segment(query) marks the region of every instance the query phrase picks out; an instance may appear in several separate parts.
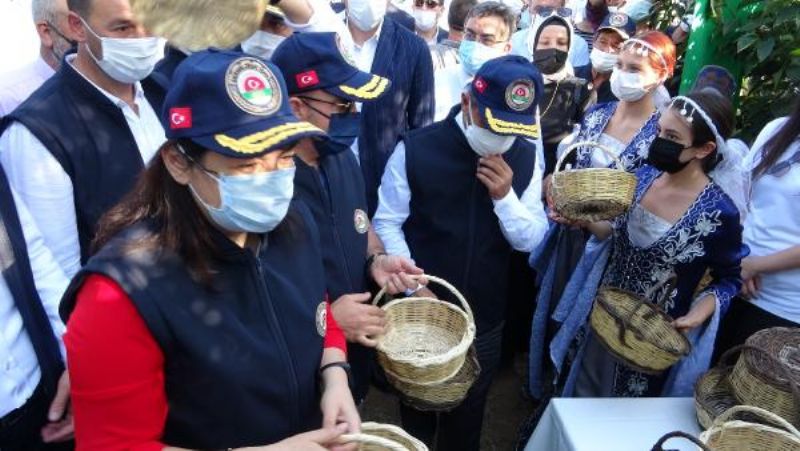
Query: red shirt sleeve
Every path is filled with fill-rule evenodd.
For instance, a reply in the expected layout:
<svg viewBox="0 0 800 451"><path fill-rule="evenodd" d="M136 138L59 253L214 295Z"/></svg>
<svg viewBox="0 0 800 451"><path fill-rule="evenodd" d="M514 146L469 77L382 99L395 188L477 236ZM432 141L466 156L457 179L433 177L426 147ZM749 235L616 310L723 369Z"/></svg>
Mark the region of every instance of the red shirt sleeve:
<svg viewBox="0 0 800 451"><path fill-rule="evenodd" d="M324 348L338 348L347 355L347 345L345 336L333 315L331 308L331 304L328 298L326 305L326 334L324 338Z"/></svg>
<svg viewBox="0 0 800 451"><path fill-rule="evenodd" d="M164 360L163 353L128 296L114 281L103 276L90 275L77 295L77 305L69 320L64 340L67 349L77 451L111 450L160 451L166 446L160 442L167 414L167 404L164 386Z"/></svg>

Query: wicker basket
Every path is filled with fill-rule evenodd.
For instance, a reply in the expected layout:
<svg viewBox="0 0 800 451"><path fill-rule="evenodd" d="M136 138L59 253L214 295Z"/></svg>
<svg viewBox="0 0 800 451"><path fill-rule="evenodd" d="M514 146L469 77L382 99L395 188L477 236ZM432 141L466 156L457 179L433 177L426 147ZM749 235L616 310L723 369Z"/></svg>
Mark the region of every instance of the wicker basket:
<svg viewBox="0 0 800 451"><path fill-rule="evenodd" d="M682 438L693 442L700 449L704 451L714 451L697 438L690 434L680 431L676 431L666 434L660 438L658 442L654 445L651 451L671 451L663 447L666 441L675 438Z"/></svg>
<svg viewBox="0 0 800 451"><path fill-rule="evenodd" d="M454 378L435 384L420 384L402 379L388 371L385 372L388 380L400 393L403 403L421 411L442 412L449 411L461 404L470 389L480 374L480 367L473 345L468 352L465 362Z"/></svg>
<svg viewBox="0 0 800 451"><path fill-rule="evenodd" d="M671 324L673 319L654 304L635 294L612 287L601 287L598 291L590 317L590 325L600 341L610 353L630 367L642 372L652 374L660 373L674 364L681 358L689 353L691 345L687 338Z"/></svg>
<svg viewBox="0 0 800 451"><path fill-rule="evenodd" d="M362 424L360 433L356 434L345 434L340 437L339 443L359 443L358 450L361 451L427 451L428 449L426 445L399 427L392 425L368 422Z"/></svg>
<svg viewBox="0 0 800 451"><path fill-rule="evenodd" d="M760 331L748 338L729 379L734 394L740 403L759 407L775 413L795 425L800 426L800 328L773 328Z"/></svg>
<svg viewBox="0 0 800 451"><path fill-rule="evenodd" d="M434 384L452 379L460 370L464 363L466 354L475 337L475 326L473 313L468 303L457 289L442 279L429 275L424 277L430 282L438 284L449 290L461 304L462 310L452 303L433 298L423 297L412 297L393 300L382 307L386 311L387 330L386 334L378 338L377 351L378 361L385 371L406 381L413 381L419 384ZM384 296L386 292L384 288L374 297L373 304L377 304Z"/></svg>
<svg viewBox="0 0 800 451"><path fill-rule="evenodd" d="M577 142L568 147L559 159L552 177L551 192L555 209L561 215L570 220L579 220L592 222L614 218L625 212L632 203L637 182L636 176L625 171L620 161L610 149L595 142ZM591 147L599 149L612 157L617 169L605 168L591 168L568 170L563 170L562 167L567 156L581 147Z"/></svg>
<svg viewBox="0 0 800 451"><path fill-rule="evenodd" d="M695 385L694 392L694 401L698 422L704 430L710 428L716 418L729 409L737 405L738 402L732 393L728 378L731 368L716 367L710 370L700 377Z"/></svg>
<svg viewBox="0 0 800 451"><path fill-rule="evenodd" d="M779 416L760 408L751 406L737 406L730 409L717 418L711 428L701 434L700 440L714 451L800 451L800 432L790 424ZM758 423L732 419L742 413L758 416L767 423Z"/></svg>

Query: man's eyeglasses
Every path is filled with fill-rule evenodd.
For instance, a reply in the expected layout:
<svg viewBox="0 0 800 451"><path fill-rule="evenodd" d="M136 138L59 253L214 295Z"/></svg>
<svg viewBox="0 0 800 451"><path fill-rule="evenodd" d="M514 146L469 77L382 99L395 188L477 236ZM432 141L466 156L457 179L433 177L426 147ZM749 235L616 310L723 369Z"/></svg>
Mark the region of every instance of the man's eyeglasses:
<svg viewBox="0 0 800 451"><path fill-rule="evenodd" d="M488 47L492 47L499 44L507 42L508 41L497 41L494 37L486 36L479 36L470 30L466 30L463 37L464 41L476 41L483 45Z"/></svg>
<svg viewBox="0 0 800 451"><path fill-rule="evenodd" d="M319 102L325 104L335 106L340 113L346 113L352 111L354 105L354 101L338 102L334 102L307 96L298 96L299 100L300 99L313 110L322 115L329 118L329 115L323 113L312 106L307 102L310 101Z"/></svg>
<svg viewBox="0 0 800 451"><path fill-rule="evenodd" d="M430 9L433 9L443 5L437 0L414 0L414 4L417 8L421 8L424 6Z"/></svg>
<svg viewBox="0 0 800 451"><path fill-rule="evenodd" d="M798 150L789 158L772 166L766 173L775 177L781 177L788 173L790 169L793 164L800 163L800 150Z"/></svg>
<svg viewBox="0 0 800 451"><path fill-rule="evenodd" d="M537 6L532 10L535 14L543 18L547 18L553 15L557 15L563 18L571 18L573 13L572 9L564 7L557 8L546 6Z"/></svg>

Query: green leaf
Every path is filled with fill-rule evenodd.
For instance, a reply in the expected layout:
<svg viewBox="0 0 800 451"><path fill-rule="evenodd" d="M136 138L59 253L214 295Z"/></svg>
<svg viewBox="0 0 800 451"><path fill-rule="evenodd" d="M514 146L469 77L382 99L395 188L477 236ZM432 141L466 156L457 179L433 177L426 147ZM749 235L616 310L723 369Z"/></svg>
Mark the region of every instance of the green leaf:
<svg viewBox="0 0 800 451"><path fill-rule="evenodd" d="M794 57L800 57L800 48L796 48L790 52L790 55Z"/></svg>
<svg viewBox="0 0 800 451"><path fill-rule="evenodd" d="M757 46L757 54L759 62L763 62L769 57L773 50L775 45L775 39L772 37L768 37L768 38L759 42Z"/></svg>
<svg viewBox="0 0 800 451"><path fill-rule="evenodd" d="M755 35L751 33L747 33L738 39L737 44L737 49L740 54L742 52L754 44L758 39Z"/></svg>

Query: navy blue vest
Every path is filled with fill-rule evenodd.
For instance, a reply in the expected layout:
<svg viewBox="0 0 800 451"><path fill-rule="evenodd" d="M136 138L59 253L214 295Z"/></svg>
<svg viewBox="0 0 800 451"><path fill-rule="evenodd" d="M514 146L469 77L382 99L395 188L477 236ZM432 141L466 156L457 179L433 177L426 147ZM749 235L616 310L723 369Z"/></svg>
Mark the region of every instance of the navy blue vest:
<svg viewBox="0 0 800 451"><path fill-rule="evenodd" d="M216 240L225 258L216 264L213 291L194 281L179 256L168 252L147 250L131 251L127 248L149 234L150 226L143 224L126 230L95 255L73 281L61 306L62 316L68 316L74 306L76 294L87 274L98 273L114 279L130 297L165 355L165 388L169 409L162 440L169 445L193 449L219 449L270 444L300 432L320 427L321 420L317 374L323 352L323 339L317 328L317 310L324 301L324 279L318 233L308 210L301 204L293 203L285 220L266 237L257 255L232 243L219 232Z"/></svg>
<svg viewBox="0 0 800 451"><path fill-rule="evenodd" d="M122 198L133 186L144 165L138 147L121 110L74 69L71 64L65 62L59 71L48 80L0 124L0 135L12 122L20 122L42 143L61 165L72 181L82 263L86 262L98 219ZM160 110L160 98L163 92L153 88L154 84L142 82L150 102L156 112Z"/></svg>
<svg viewBox="0 0 800 451"><path fill-rule="evenodd" d="M463 133L453 119L461 107L456 106L446 119L427 127L409 132L405 139L407 177L411 191L410 214L403 228L412 256L419 267L424 268L427 273L444 278L461 291L474 310L479 333L489 330L503 321L505 313L509 260L512 248L503 235L488 190L476 177L479 157L470 147ZM530 183L535 163L535 146L518 137L512 147L503 156L513 171L512 189L520 197Z"/></svg>
<svg viewBox="0 0 800 451"><path fill-rule="evenodd" d="M354 155L348 151L324 157L319 160L319 170L308 165L296 158L295 193L310 209L320 231L327 289L331 302L343 295L367 291L364 268L367 250L367 237L366 228L369 224L366 213L367 209L364 185L362 174ZM353 395L357 402L365 397L369 384L369 369L373 354L371 350L354 343L348 343L348 359L351 363L354 382Z"/></svg>
<svg viewBox="0 0 800 451"><path fill-rule="evenodd" d="M0 229L0 265L3 269L2 276L6 283L15 305L22 319L24 329L31 341L41 372L41 380L40 384L50 397L54 394L58 380L64 368L58 342L43 306L35 285L28 254L27 246L12 194L3 168L0 165L0 219L2 223Z"/></svg>

